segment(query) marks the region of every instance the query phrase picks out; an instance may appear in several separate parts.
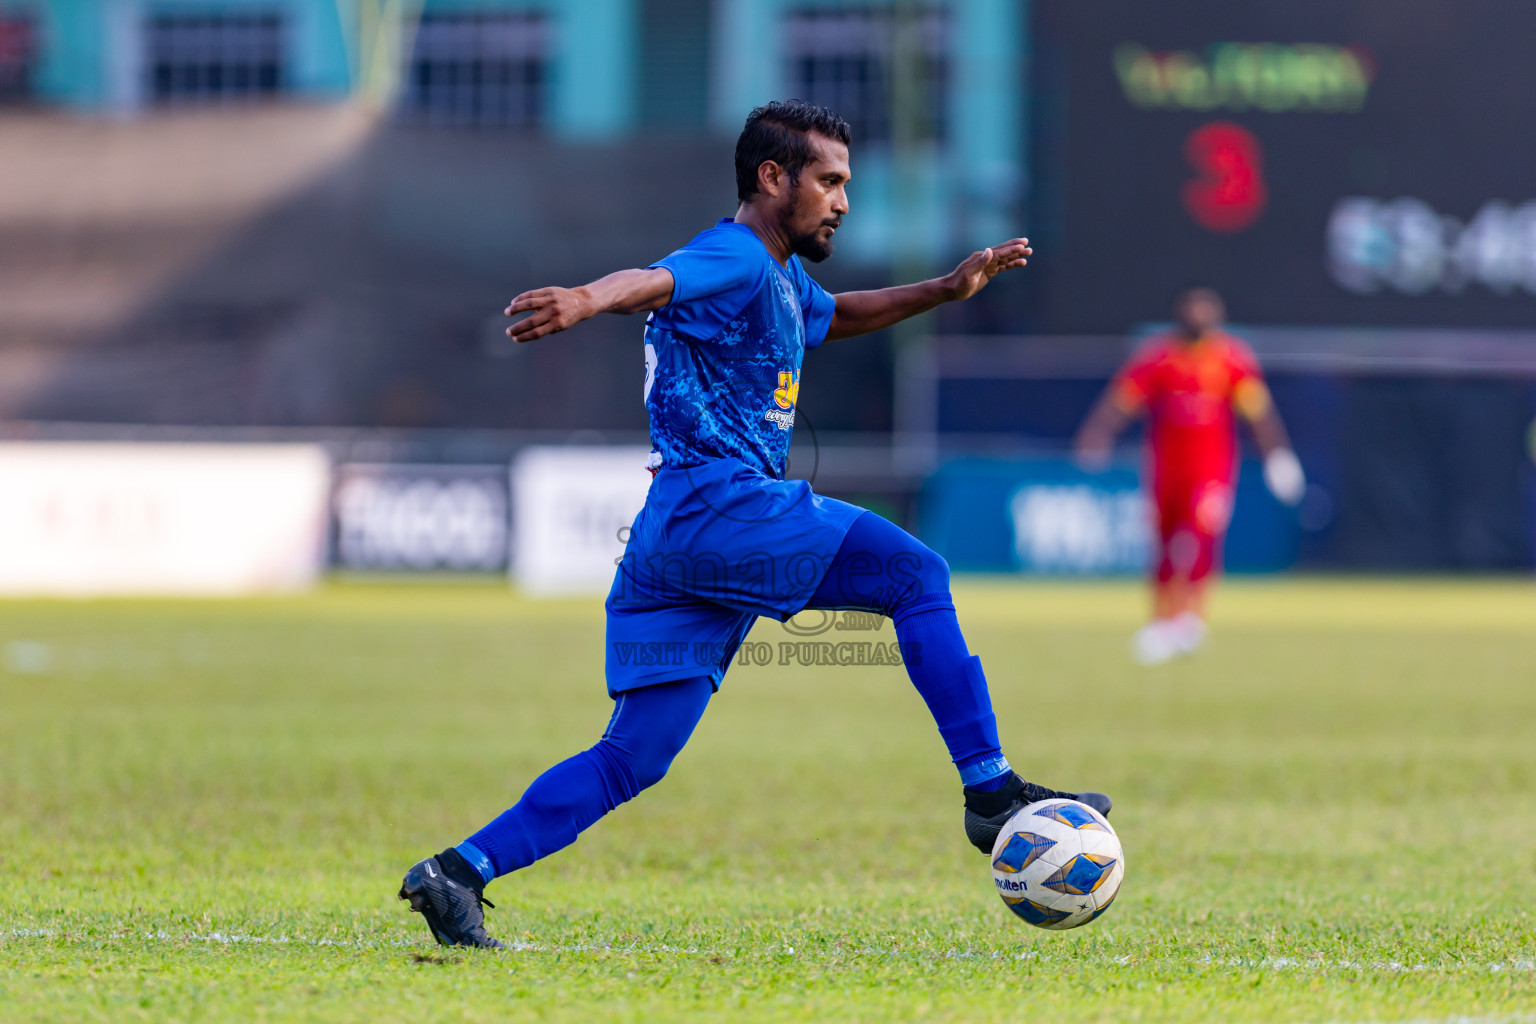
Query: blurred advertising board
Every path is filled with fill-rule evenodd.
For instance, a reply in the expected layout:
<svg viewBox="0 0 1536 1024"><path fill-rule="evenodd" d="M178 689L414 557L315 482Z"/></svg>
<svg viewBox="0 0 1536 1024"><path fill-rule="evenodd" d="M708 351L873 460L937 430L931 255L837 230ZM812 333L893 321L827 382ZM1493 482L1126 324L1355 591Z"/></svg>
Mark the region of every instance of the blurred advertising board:
<svg viewBox="0 0 1536 1024"><path fill-rule="evenodd" d="M318 445L43 443L0 443L0 593L15 595L228 595L290 591L310 586L323 568L330 469L327 455Z"/></svg>
<svg viewBox="0 0 1536 1024"><path fill-rule="evenodd" d="M649 450L644 447L584 447L542 446L525 449L513 462L511 475L514 513L512 576L519 587L530 593L544 595L605 593L612 583L617 559L623 554L628 528L644 503L652 477L645 467Z"/></svg>
<svg viewBox="0 0 1536 1024"><path fill-rule="evenodd" d="M501 572L507 568L510 536L508 479L506 465L381 464L343 464L337 468L333 502L333 563L340 569L371 571Z"/></svg>
<svg viewBox="0 0 1536 1024"><path fill-rule="evenodd" d="M926 483L920 501L920 534L956 571L1007 572L1054 576L1139 574L1149 565L1153 526L1151 509L1134 467L1121 466L1097 473L1086 472L1067 459L965 459L947 463ZM1225 551L1225 567L1235 572L1272 572L1289 568L1295 560L1300 533L1295 514L1274 500L1264 488L1257 463L1245 465L1239 481Z"/></svg>

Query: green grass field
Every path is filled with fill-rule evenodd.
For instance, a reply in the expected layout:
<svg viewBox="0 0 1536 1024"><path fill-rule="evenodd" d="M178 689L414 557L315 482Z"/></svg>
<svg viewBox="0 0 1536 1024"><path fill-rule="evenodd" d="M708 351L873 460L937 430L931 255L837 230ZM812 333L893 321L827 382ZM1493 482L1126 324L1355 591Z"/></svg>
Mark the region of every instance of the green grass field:
<svg viewBox="0 0 1536 1024"><path fill-rule="evenodd" d="M306 598L235 602L14 602L0 608L0 1018L8 1020L638 1020L1273 1021L1536 1020L1536 582L1232 582L1217 598L1211 647L1187 662L1142 671L1127 656L1143 597L1132 584L1026 585L972 581L956 587L963 624L988 668L1010 758L1032 778L1113 792L1129 873L1113 911L1078 932L1037 932L1011 916L993 893L986 862L962 841L958 784L924 708L899 668L738 666L667 780L592 829L576 846L489 889L491 930L516 946L503 954L439 950L394 893L406 865L463 837L510 803L540 769L597 739L610 708L601 679L599 602L527 602L494 585L335 585ZM778 624L759 622L753 641L789 640Z"/></svg>

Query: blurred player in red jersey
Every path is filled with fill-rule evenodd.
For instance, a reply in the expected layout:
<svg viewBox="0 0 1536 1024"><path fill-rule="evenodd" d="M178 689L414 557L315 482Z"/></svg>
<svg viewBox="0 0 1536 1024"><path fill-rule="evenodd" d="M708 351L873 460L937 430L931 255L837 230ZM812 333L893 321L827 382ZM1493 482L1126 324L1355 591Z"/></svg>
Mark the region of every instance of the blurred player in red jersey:
<svg viewBox="0 0 1536 1024"><path fill-rule="evenodd" d="M1247 346L1221 329L1226 312L1220 296L1209 288L1193 288L1178 295L1174 307L1175 330L1149 340L1119 372L1082 427L1075 444L1079 457L1086 466L1102 468L1109 461L1116 436L1139 414L1149 416L1150 486L1157 515L1159 547L1154 580L1153 619L1135 637L1134 652L1142 663L1157 663L1198 648L1205 637L1204 600L1207 583L1220 566L1220 549L1230 516L1239 455L1234 412L1249 423L1263 456L1265 483L1280 501L1296 506L1306 490L1305 478L1276 411L1256 360Z"/></svg>

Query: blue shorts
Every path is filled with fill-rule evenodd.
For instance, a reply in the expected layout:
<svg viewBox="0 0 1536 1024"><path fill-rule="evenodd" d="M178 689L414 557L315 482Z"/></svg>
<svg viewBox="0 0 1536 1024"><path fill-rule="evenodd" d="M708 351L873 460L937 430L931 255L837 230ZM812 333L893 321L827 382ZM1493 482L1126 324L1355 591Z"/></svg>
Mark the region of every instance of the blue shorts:
<svg viewBox="0 0 1536 1024"><path fill-rule="evenodd" d="M695 467L662 469L652 482L645 505L635 519L606 604L605 671L609 693L707 675L717 689L728 664L758 616L786 619L803 609L816 590L854 521L866 511L856 506L814 494L806 480L774 480L729 457Z"/></svg>

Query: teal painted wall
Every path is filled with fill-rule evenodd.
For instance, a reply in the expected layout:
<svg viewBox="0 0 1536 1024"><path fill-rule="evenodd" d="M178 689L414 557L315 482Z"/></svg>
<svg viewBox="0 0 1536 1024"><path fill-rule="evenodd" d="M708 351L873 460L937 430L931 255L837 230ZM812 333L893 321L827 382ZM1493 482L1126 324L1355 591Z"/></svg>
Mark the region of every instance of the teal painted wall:
<svg viewBox="0 0 1536 1024"><path fill-rule="evenodd" d="M76 107L95 107L103 104L105 94L104 71L105 27L101 0L52 0L46 4L32 5L31 9L39 24L42 50L38 68L37 86L44 100Z"/></svg>
<svg viewBox="0 0 1536 1024"><path fill-rule="evenodd" d="M332 0L288 0L291 22L290 50L293 81L296 91L308 95L340 97L350 93L353 78L340 7Z"/></svg>
<svg viewBox="0 0 1536 1024"><path fill-rule="evenodd" d="M356 0L49 0L31 8L41 20L43 50L38 74L42 100L78 109L105 112L133 110L140 104L141 77L135 56L141 19L158 11L260 8L279 8L287 15L290 84L297 95L323 98L344 96L352 89L355 76ZM638 0L422 0L424 10L503 8L545 10L554 22L549 121L553 134L575 140L599 141L627 136L637 122Z"/></svg>
<svg viewBox="0 0 1536 1024"><path fill-rule="evenodd" d="M626 135L637 119L638 17L635 0L563 0L550 6L558 18L553 71L553 105L551 125L556 135L573 140L598 141Z"/></svg>
<svg viewBox="0 0 1536 1024"><path fill-rule="evenodd" d="M782 42L778 28L781 4L774 0L717 0L714 53L711 70L710 125L721 135L732 138L739 132L744 118L753 107L779 97L782 86Z"/></svg>
<svg viewBox="0 0 1536 1024"><path fill-rule="evenodd" d="M282 11L287 19L288 67L294 92L308 96L341 97L352 88L348 46L335 0L49 0L32 8L40 18L42 49L38 80L42 100L73 108L111 112L129 110L139 105L142 76L136 56L142 20L159 12L257 9Z"/></svg>
<svg viewBox="0 0 1536 1024"><path fill-rule="evenodd" d="M850 185L850 215L841 235L840 253L860 263L883 264L896 254L910 260L982 247L1015 235L1022 229L1019 214L1023 180L1027 0L943 0L951 19L951 83L948 145L918 154L905 185L899 183L887 151L854 147L854 180ZM709 125L723 137L734 137L751 107L786 95L785 64L780 20L789 9L849 5L849 0L718 0Z"/></svg>
<svg viewBox="0 0 1536 1024"><path fill-rule="evenodd" d="M551 19L550 90L546 118L552 134L575 141L601 141L625 137L637 123L639 0L422 0L423 11L488 10L542 11Z"/></svg>
<svg viewBox="0 0 1536 1024"><path fill-rule="evenodd" d="M1024 74L1026 14L1022 0L965 0L953 6L952 84L949 114L952 140L948 157L957 184L955 238L964 248L982 248L1016 235L1022 228L1020 217L1023 184L1023 143L1026 78Z"/></svg>
<svg viewBox="0 0 1536 1024"><path fill-rule="evenodd" d="M936 255L983 246L1018 233L1025 150L1024 126L1027 0L950 0L952 82L948 144L918 153L903 183L885 150L855 144L852 207L840 248L851 261L879 265L902 253ZM599 143L631 136L643 126L669 128L697 125L702 113L711 132L732 139L750 108L784 94L786 77L780 23L787 10L847 0L714 0L709 27L707 93L691 120L672 125L642 104L642 97L662 94L645 88L641 43L660 17L656 0L405 0L427 11L497 8L546 11L553 24L547 120L551 134L571 141ZM30 4L41 22L44 49L37 78L44 100L87 111L123 112L135 109L142 80L132 55L143 16L158 11L280 7L288 15L290 84L301 97L344 97L355 85L357 0L0 0L8 10Z"/></svg>

